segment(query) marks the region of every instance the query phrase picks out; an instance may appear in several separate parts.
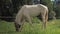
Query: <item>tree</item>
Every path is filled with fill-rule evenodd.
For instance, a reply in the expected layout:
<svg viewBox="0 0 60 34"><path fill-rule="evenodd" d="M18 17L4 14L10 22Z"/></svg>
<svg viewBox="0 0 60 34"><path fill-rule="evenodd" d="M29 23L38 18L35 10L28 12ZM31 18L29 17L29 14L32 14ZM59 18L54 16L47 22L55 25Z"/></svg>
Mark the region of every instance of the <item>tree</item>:
<svg viewBox="0 0 60 34"><path fill-rule="evenodd" d="M55 11L53 9L53 2L52 4L51 0L41 0L41 2L39 3L46 5L48 7L49 11L49 20L51 17L52 19L54 15L55 18ZM54 12L53 15L52 17L52 12Z"/></svg>

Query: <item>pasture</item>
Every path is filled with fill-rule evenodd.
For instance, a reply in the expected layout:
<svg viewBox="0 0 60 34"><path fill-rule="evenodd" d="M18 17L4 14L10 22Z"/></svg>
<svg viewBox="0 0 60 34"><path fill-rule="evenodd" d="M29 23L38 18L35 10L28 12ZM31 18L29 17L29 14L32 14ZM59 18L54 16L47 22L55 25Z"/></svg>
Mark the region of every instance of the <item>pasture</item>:
<svg viewBox="0 0 60 34"><path fill-rule="evenodd" d="M48 21L47 23L47 27L44 32L41 27L41 21L40 21L36 18L34 19L33 20L34 24L33 22L33 27L31 27L29 23L26 22L23 27L22 32L16 32L15 30L14 23L13 22L9 22L3 21L0 20L0 34L60 34L60 19L52 20ZM39 22L40 22L40 23L39 24Z"/></svg>

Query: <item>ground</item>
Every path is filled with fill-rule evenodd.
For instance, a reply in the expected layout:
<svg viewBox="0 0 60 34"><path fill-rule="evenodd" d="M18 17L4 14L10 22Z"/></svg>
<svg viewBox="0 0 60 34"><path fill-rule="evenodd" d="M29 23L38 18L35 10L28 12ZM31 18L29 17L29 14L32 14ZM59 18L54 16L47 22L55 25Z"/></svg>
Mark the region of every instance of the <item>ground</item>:
<svg viewBox="0 0 60 34"><path fill-rule="evenodd" d="M51 20L47 22L47 28L44 30L42 30L41 25L42 22L40 21L40 23L36 22L40 20L34 21L36 20L32 21L34 22L35 21L35 23L33 23L33 26L32 28L29 23L25 23L23 27L23 30L20 32L16 32L15 30L14 23L13 22L9 22L3 21L0 20L0 34L60 34L60 19L55 19L57 20Z"/></svg>

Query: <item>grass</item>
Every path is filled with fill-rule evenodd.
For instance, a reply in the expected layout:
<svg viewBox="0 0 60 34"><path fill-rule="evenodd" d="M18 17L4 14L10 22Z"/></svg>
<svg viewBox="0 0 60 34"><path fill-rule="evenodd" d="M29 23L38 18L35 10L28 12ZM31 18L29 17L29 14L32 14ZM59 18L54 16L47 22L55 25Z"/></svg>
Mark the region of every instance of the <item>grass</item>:
<svg viewBox="0 0 60 34"><path fill-rule="evenodd" d="M15 30L14 23L13 22L9 22L3 21L0 20L0 34L60 34L60 19L55 19L57 20L51 20L47 22L47 26L46 30L42 30L41 25L41 20L40 23L37 23L37 21L34 20L33 22L35 21L35 23L33 23L33 28L32 26L31 28L31 26L29 23L25 23L23 27L22 32L16 32Z"/></svg>

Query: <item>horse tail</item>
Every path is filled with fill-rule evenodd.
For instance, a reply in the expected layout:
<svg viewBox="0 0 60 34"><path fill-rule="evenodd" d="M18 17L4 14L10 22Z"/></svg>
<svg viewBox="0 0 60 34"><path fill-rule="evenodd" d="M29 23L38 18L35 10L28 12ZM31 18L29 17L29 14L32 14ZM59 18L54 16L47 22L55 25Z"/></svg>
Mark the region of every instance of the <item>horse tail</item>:
<svg viewBox="0 0 60 34"><path fill-rule="evenodd" d="M46 11L46 16L45 14L46 23L48 19L48 8Z"/></svg>

